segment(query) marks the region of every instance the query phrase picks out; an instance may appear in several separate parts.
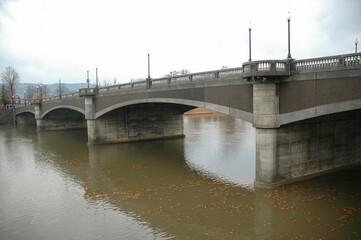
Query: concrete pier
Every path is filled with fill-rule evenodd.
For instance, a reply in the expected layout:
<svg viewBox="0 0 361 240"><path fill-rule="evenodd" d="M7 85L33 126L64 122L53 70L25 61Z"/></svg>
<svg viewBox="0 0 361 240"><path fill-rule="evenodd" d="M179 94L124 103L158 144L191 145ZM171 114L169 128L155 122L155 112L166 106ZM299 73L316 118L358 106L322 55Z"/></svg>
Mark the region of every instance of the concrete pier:
<svg viewBox="0 0 361 240"><path fill-rule="evenodd" d="M150 103L148 104L137 104L116 109L96 119L87 119L88 137L88 142L92 144L111 143L136 141L180 137L184 137L183 130L183 113L191 108L180 105L178 105L163 103Z"/></svg>
<svg viewBox="0 0 361 240"><path fill-rule="evenodd" d="M330 172L353 166L360 163L361 157L361 110L348 111L350 112L333 114L325 116L301 121L290 124L284 125L276 129L256 129L256 173L255 186L259 188L270 188L306 179Z"/></svg>
<svg viewBox="0 0 361 240"><path fill-rule="evenodd" d="M257 83L253 85L253 125L256 129L256 175L255 184L259 187L275 182L276 177L277 159L277 133L279 126L278 114L279 112L278 84L273 81L269 83Z"/></svg>

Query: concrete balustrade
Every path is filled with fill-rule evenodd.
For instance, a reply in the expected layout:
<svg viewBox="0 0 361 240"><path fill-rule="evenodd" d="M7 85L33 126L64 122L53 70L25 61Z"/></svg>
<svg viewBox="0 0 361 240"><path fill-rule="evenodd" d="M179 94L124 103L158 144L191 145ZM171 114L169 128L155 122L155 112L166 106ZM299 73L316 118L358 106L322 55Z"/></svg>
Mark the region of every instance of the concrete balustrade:
<svg viewBox="0 0 361 240"><path fill-rule="evenodd" d="M302 70L308 70L323 69L340 67L347 66L360 65L361 63L361 53L354 53L356 54L351 54L334 56L318 58L299 60L295 60L294 63L294 69L299 71Z"/></svg>

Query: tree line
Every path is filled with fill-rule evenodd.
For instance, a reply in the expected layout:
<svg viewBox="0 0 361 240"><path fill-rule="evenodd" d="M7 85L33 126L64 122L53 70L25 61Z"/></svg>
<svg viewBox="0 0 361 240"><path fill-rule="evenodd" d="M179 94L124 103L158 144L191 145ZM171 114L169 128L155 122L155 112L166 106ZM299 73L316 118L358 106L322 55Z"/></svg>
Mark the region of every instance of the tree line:
<svg viewBox="0 0 361 240"><path fill-rule="evenodd" d="M4 107L9 104L14 105L14 96L16 96L16 90L15 86L20 82L20 78L19 74L15 69L8 65L1 74L1 81L2 83L0 93L0 106ZM46 84L40 83L36 85L29 85L26 90L24 94L24 101L28 101L39 98L44 98L52 94L50 90ZM56 88L53 94L57 96L65 94L71 92L65 85L61 85Z"/></svg>

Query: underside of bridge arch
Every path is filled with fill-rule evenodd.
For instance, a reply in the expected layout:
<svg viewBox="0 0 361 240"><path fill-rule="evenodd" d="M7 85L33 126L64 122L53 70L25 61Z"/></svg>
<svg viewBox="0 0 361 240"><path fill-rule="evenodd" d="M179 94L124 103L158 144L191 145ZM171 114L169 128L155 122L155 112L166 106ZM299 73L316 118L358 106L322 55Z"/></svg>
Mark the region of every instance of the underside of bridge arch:
<svg viewBox="0 0 361 240"><path fill-rule="evenodd" d="M326 115L283 125L275 129L257 129L256 132L257 145L256 149L256 186L268 188L305 179L348 167L361 163L361 110L354 110L344 112Z"/></svg>
<svg viewBox="0 0 361 240"><path fill-rule="evenodd" d="M194 108L195 107L178 104L164 103L141 103L121 107L113 110L93 120L87 120L88 134L88 139L89 143L111 143L149 140L167 138L184 137L183 130L183 113Z"/></svg>
<svg viewBox="0 0 361 240"><path fill-rule="evenodd" d="M72 109L64 108L58 108L60 109L56 109L49 112L44 116L40 119L37 119L37 126L39 129L48 130L58 130L73 129L86 128L87 124L84 114L81 113Z"/></svg>
<svg viewBox="0 0 361 240"><path fill-rule="evenodd" d="M36 125L36 123L35 114L30 112L25 112L18 114L16 117L16 123L19 125Z"/></svg>

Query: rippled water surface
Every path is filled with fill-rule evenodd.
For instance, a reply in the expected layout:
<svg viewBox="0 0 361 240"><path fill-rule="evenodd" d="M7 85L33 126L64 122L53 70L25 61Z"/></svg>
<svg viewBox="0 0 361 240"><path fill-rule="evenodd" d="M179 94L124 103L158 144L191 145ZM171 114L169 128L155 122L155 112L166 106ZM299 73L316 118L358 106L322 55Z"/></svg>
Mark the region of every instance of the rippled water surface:
<svg viewBox="0 0 361 240"><path fill-rule="evenodd" d="M87 146L87 138L85 130L37 132L34 127L24 126L0 125L0 239L360 239L361 219L361 168L356 168L272 190L252 189L255 172L255 131L248 123L225 116L208 115L204 116L189 116L184 119L185 139L91 146Z"/></svg>

